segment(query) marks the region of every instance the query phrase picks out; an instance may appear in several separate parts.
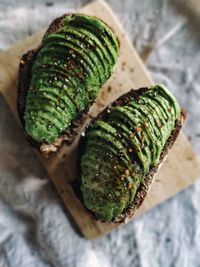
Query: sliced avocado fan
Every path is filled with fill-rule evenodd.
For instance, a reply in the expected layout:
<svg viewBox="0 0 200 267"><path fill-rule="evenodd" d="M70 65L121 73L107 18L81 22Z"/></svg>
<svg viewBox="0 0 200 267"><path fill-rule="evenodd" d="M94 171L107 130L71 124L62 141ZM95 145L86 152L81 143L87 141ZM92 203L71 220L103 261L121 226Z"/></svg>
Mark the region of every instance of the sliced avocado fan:
<svg viewBox="0 0 200 267"><path fill-rule="evenodd" d="M119 44L117 39L113 32L104 22L97 18L81 14L69 14L64 17L62 24L54 33L46 34L39 49L31 70L31 77L30 84L26 99L25 113L24 116L26 133L36 142L50 144L54 142L64 131L69 129L73 121L83 113L96 98L100 89L104 83L111 75L118 56Z"/></svg>
<svg viewBox="0 0 200 267"><path fill-rule="evenodd" d="M80 158L81 189L84 205L95 214L96 218L102 221L112 221L123 213L134 201L138 188L143 182L150 169L158 164L161 153L171 133L175 126L176 121L180 116L180 108L176 100L168 90L163 86L156 85L142 92L137 98L133 98L119 104L113 105L102 113L94 120L86 131L82 142L83 142Z"/></svg>

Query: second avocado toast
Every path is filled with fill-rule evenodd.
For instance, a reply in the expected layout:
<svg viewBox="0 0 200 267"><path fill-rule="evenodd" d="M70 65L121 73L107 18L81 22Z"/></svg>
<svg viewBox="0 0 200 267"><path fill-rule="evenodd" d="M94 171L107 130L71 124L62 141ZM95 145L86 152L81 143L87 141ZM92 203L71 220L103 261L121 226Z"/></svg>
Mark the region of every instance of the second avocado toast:
<svg viewBox="0 0 200 267"><path fill-rule="evenodd" d="M146 195L155 173L174 142L180 130L185 117L173 95L163 86L156 85L151 88L143 88L136 90L132 90L115 101L93 120L81 140L80 146L78 167L79 173L79 186L82 192L78 194L86 208L90 210L96 218L102 221L123 222L130 218L141 204Z"/></svg>

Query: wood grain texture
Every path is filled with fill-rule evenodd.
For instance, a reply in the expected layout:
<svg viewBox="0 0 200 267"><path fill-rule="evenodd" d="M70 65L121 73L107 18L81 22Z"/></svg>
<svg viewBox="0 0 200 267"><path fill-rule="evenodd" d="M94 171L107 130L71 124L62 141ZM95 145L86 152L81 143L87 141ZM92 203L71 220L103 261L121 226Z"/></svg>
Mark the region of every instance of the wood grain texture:
<svg viewBox="0 0 200 267"><path fill-rule="evenodd" d="M138 88L144 86L150 86L152 81L144 66L133 47L131 43L123 31L122 27L110 8L102 1L96 1L83 8L81 12L99 17L109 24L113 29L119 38L121 45L120 56L114 74L110 80L104 85L96 102L90 109L90 119L111 102L119 96L127 92L131 88ZM172 149L156 175L148 194L140 209L136 212L135 216L140 215L156 205L179 192L193 183L198 178L200 171L200 164L185 136L181 133ZM92 219L90 215L83 207L79 200L75 196L71 186L71 181L76 178L76 171L75 167L77 146L79 138L78 136L72 146L68 147L64 145L59 152L47 159L42 158L38 155L41 159L62 199L64 204L71 214L83 235L89 239L93 239L110 231L119 225L98 222ZM45 29L15 45L5 52L0 54L0 90L15 116L18 120L16 109L16 98L17 78L19 61L22 54L28 50L35 48L40 42L45 30ZM86 123L90 122L88 118Z"/></svg>

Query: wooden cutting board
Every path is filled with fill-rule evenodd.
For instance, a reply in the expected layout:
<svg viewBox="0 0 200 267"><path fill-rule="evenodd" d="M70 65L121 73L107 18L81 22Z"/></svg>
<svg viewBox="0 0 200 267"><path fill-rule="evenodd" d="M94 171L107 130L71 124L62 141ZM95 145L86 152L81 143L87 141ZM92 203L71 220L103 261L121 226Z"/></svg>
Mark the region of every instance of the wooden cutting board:
<svg viewBox="0 0 200 267"><path fill-rule="evenodd" d="M80 12L96 16L102 19L111 26L120 40L121 46L121 50L119 60L117 64L115 72L111 79L104 85L98 98L90 111L91 117L96 114L112 101L132 88L138 88L144 86L150 86L152 81L143 64L137 54L130 41L125 34L118 20L105 2L101 1L96 1L82 8ZM200 175L200 164L185 136L181 133L171 151L155 177L149 192L140 209L136 212L135 217L143 213L192 184ZM71 181L76 178L75 165L78 137L71 147L63 146L59 152L47 159L42 158L38 155L41 159L49 175L60 195L64 204L71 214L83 235L89 239L94 239L110 231L119 225L98 222L92 219L90 215L83 207L79 200L75 196L71 186ZM8 50L0 54L0 90L15 116L18 120L16 109L16 96L17 82L18 66L21 55L28 50L35 48L40 42L45 30L45 29L15 45Z"/></svg>

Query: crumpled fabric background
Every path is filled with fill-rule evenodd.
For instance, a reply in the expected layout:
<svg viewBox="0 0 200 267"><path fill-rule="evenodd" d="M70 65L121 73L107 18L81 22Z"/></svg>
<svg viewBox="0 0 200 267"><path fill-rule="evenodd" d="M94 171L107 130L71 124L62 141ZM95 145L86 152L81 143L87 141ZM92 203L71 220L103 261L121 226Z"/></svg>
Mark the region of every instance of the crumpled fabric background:
<svg viewBox="0 0 200 267"><path fill-rule="evenodd" d="M78 235L70 217L64 209L58 196L48 179L47 175L29 145L24 139L23 135L2 97L0 97L0 267L115 267L128 266L154 267L161 266L200 267L200 186L199 182L166 202L126 225L95 241L88 241ZM155 81L163 83L171 89L188 113L188 118L184 131L190 139L195 150L200 155L200 25L200 4L198 0L132 0L120 1L110 0L109 3L117 14L136 48L145 62ZM77 0L71 1L17 0L0 0L0 49L5 50L11 45L27 36L48 25L53 18L62 14L67 10L76 9L88 1Z"/></svg>

